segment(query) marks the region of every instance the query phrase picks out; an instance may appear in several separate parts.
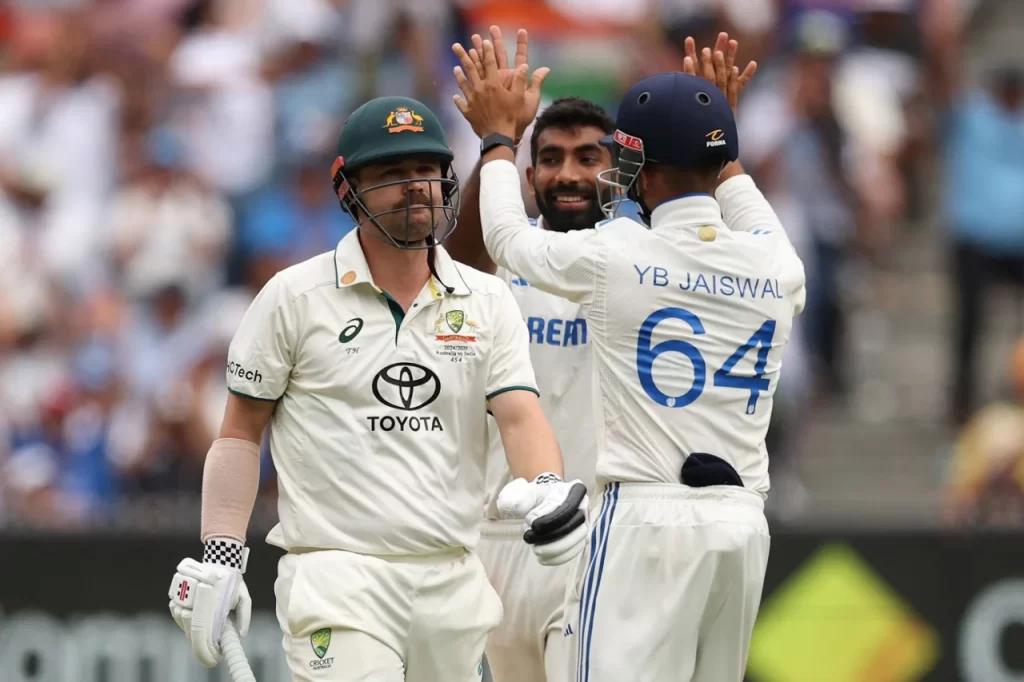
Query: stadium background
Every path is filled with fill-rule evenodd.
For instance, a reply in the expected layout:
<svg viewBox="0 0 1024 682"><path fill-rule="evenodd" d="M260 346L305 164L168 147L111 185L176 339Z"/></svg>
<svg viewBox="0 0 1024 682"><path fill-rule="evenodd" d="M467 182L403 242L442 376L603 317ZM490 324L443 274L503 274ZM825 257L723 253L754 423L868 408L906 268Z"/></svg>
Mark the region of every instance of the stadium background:
<svg viewBox="0 0 1024 682"><path fill-rule="evenodd" d="M453 109L450 44L492 24L531 30L532 64L552 66L546 98L574 94L595 99L613 111L624 85L646 74L679 67L681 38L692 33L702 45L727 28L762 69L741 103L741 154L783 218L806 261L813 306L791 347L772 432L772 558L749 668L751 682L1003 682L1024 679L1024 346L1020 345L1024 307L1024 113L998 106L988 92L1013 102L1022 85L1010 68L1024 64L1024 4L1016 0L414 0L12 0L0 9L0 576L0 679L107 682L208 680L166 612L165 584L179 557L198 552L198 498L202 461L222 417L226 344L248 302L273 272L332 246L348 228L327 184L330 147L347 112L374 94L411 93L435 107L449 125L462 178L475 163L477 142ZM259 540L274 521L274 476L267 453L252 539L250 583L258 616L247 646L261 682L283 681L272 592L275 552ZM976 329L976 363L958 362L957 340ZM965 221L978 195L993 221Z"/></svg>

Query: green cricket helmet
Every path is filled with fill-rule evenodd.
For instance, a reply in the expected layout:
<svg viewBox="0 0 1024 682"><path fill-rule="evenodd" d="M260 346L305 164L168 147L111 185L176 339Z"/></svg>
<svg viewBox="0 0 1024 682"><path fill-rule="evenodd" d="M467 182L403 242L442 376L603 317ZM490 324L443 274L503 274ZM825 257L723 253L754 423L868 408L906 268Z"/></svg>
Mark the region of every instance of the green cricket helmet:
<svg viewBox="0 0 1024 682"><path fill-rule="evenodd" d="M359 225L368 222L376 226L380 238L400 248L413 249L428 248L443 241L455 228L460 207L459 181L452 167L454 156L438 118L422 102L406 97L391 96L376 98L359 107L346 120L337 144L337 156L331 170L334 189L339 196L342 207ZM408 216L412 193L406 190L406 205L375 212L368 209L365 198L368 193L388 186L403 185L407 187L414 183L429 183L429 207L433 213L431 233L421 242L412 239ZM441 177L406 179L386 182L364 187L357 186L355 174L365 167L417 157L436 158L440 163ZM406 212L404 237L389 233L379 221L382 216ZM433 196L435 183L440 184L440 196ZM443 219L437 219L438 208Z"/></svg>

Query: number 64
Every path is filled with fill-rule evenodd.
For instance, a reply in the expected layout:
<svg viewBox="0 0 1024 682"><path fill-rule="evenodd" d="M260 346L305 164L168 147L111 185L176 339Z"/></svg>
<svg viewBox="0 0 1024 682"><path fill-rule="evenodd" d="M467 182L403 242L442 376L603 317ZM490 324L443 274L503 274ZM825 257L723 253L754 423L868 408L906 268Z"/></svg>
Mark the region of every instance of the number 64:
<svg viewBox="0 0 1024 682"><path fill-rule="evenodd" d="M663 308L649 315L642 324L637 338L637 372L641 385L646 393L654 402L667 407L678 408L687 406L697 400L704 392L706 381L706 362L696 346L680 339L670 339L652 346L652 334L657 325L667 319L678 319L683 321L698 335L706 334L701 320L693 313L683 308ZM743 344L739 347L714 374L713 384L719 386L749 390L750 394L745 414L754 414L760 393L769 388L770 380L763 375L776 328L776 321L769 319ZM678 396L670 396L661 391L655 383L652 372L653 365L658 356L668 352L683 353L692 363L694 371L694 380L689 390ZM755 376L744 376L731 373L739 361L751 350L758 348L754 369Z"/></svg>

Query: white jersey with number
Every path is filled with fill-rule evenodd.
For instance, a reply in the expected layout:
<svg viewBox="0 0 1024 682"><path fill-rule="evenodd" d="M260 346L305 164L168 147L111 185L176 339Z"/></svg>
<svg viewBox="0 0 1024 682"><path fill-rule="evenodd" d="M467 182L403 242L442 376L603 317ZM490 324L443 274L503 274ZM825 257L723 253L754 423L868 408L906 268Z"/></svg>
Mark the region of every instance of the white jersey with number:
<svg viewBox="0 0 1024 682"><path fill-rule="evenodd" d="M280 521L267 540L283 548L339 549L365 554L392 555L416 554L476 545L485 497L488 399L507 390L537 391L530 358L525 324L508 287L497 278L454 263L442 248L436 249L436 268L443 285L431 278L407 312L373 283L359 240L358 229L343 237L336 249L277 273L253 301L230 346L227 371L228 389L241 396L277 402L271 424L271 451L278 476Z"/></svg>
<svg viewBox="0 0 1024 682"><path fill-rule="evenodd" d="M536 374L542 407L555 433L562 452L565 480L582 480L591 492L595 491L594 481L596 442L595 418L599 405L588 327L579 302L568 300L534 287L526 280L499 266L495 275L508 285L521 311L528 330L531 360ZM486 514L489 519L499 518L495 504L498 494L511 478L497 427L492 417L490 421L490 451L487 476L489 496ZM530 220L535 229L543 229L542 225Z"/></svg>
<svg viewBox="0 0 1024 682"><path fill-rule="evenodd" d="M599 380L602 419L597 420L597 484L615 481L679 483L683 462L692 453L708 453L726 460L737 470L746 488L766 495L769 487L767 454L764 442L780 372L783 347L790 337L794 316L804 308L804 269L773 210L747 175L722 182L716 196L690 196L667 202L653 211L651 230L625 218L606 222L601 229L562 234L533 229L528 224L511 162L491 161L481 168L481 214L486 246L495 262L522 276L534 286L582 305Z"/></svg>

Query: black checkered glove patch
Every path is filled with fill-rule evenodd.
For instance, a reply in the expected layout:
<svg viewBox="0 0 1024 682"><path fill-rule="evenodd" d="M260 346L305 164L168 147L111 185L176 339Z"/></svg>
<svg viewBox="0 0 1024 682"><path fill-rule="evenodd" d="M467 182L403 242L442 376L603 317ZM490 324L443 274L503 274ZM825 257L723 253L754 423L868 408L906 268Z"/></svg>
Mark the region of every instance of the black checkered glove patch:
<svg viewBox="0 0 1024 682"><path fill-rule="evenodd" d="M556 474L550 472L546 472L539 475L534 479L533 484L542 485L562 482L562 478Z"/></svg>
<svg viewBox="0 0 1024 682"><path fill-rule="evenodd" d="M243 544L229 538L212 538L206 541L203 556L203 563L220 565L236 569L244 573L247 564L248 550Z"/></svg>

